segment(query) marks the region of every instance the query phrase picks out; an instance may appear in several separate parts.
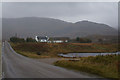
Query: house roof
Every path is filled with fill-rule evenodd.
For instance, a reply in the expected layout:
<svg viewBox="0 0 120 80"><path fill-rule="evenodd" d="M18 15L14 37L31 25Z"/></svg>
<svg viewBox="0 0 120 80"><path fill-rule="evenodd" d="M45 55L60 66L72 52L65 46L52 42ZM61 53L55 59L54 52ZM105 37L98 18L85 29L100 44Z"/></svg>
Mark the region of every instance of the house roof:
<svg viewBox="0 0 120 80"><path fill-rule="evenodd" d="M37 36L38 41L40 39L47 39L45 40L49 39L47 37Z"/></svg>

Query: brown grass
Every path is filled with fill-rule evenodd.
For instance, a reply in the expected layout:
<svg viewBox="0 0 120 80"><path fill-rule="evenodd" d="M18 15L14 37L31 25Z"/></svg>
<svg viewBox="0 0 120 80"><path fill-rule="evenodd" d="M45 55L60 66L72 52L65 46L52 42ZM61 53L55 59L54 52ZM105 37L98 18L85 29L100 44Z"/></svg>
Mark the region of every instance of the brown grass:
<svg viewBox="0 0 120 80"><path fill-rule="evenodd" d="M120 75L118 73L118 66L119 68L118 63L118 58L120 58L120 54L119 57L116 55L105 55L107 56L103 56L89 57L84 57L79 59L81 60L77 61L63 60L58 61L54 63L57 67L58 66L64 67L70 69L72 69L80 71L87 72L98 75L108 78L118 78Z"/></svg>
<svg viewBox="0 0 120 80"><path fill-rule="evenodd" d="M94 44L95 43L72 43L70 44L77 45L86 45L90 46Z"/></svg>
<svg viewBox="0 0 120 80"><path fill-rule="evenodd" d="M93 52L91 53L100 52L116 52L117 50L117 45L115 44L101 44L85 43L11 43L12 46L14 50L21 54L29 57L33 57L33 55L35 59L35 57L38 58L43 56L48 57L48 56L51 57L57 57L57 54L62 53L78 53L83 52L81 53L86 53ZM38 55L35 53L40 52L41 54L42 55Z"/></svg>

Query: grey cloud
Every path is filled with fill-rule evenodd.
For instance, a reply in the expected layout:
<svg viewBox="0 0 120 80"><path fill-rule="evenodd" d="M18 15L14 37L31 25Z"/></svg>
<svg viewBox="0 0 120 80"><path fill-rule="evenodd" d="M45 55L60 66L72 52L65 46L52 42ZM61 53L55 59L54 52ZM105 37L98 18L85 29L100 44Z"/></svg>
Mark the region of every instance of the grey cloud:
<svg viewBox="0 0 120 80"><path fill-rule="evenodd" d="M32 16L39 17L48 17L55 18L70 22L76 22L78 21L87 19L88 20L107 24L113 27L117 28L118 24L117 26L118 14L117 14L118 12L118 6L116 1L116 3L114 2L96 2L98 3L94 2L76 2L78 3L74 2L20 2L22 3L18 2L19 3L13 2L7 2L9 3L4 2L3 5L3 17L9 18L26 17L34 17Z"/></svg>

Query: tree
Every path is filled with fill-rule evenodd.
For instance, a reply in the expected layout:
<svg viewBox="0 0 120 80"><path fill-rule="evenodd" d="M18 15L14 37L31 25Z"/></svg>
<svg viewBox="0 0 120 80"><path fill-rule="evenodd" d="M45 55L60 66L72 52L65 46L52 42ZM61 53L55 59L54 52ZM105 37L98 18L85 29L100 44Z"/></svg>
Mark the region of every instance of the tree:
<svg viewBox="0 0 120 80"><path fill-rule="evenodd" d="M11 36L10 41L15 43L16 42L25 42L24 38L12 37Z"/></svg>
<svg viewBox="0 0 120 80"><path fill-rule="evenodd" d="M76 40L77 42L84 43L91 43L92 41L92 40L85 38L81 38L77 37Z"/></svg>
<svg viewBox="0 0 120 80"><path fill-rule="evenodd" d="M103 39L98 39L98 42L102 43L103 41Z"/></svg>
<svg viewBox="0 0 120 80"><path fill-rule="evenodd" d="M80 41L82 43L91 43L92 41L92 40L85 38L81 38Z"/></svg>
<svg viewBox="0 0 120 80"><path fill-rule="evenodd" d="M28 38L27 37L26 42L36 42L36 40L32 38Z"/></svg>
<svg viewBox="0 0 120 80"><path fill-rule="evenodd" d="M93 41L90 39L86 39L87 44L88 43L91 43Z"/></svg>
<svg viewBox="0 0 120 80"><path fill-rule="evenodd" d="M80 41L80 38L78 37L76 37L76 41Z"/></svg>

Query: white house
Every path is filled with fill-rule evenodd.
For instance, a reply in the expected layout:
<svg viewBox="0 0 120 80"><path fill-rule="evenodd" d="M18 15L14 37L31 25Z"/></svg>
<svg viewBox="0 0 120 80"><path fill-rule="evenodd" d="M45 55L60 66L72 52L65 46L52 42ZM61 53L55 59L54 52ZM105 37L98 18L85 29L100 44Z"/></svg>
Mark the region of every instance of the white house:
<svg viewBox="0 0 120 80"><path fill-rule="evenodd" d="M48 42L49 38L46 36L44 37L36 36L35 39L37 42Z"/></svg>
<svg viewBox="0 0 120 80"><path fill-rule="evenodd" d="M37 42L41 42L54 43L67 43L69 39L68 37L50 37L50 38L46 36L44 37L42 37L36 36L35 39Z"/></svg>

